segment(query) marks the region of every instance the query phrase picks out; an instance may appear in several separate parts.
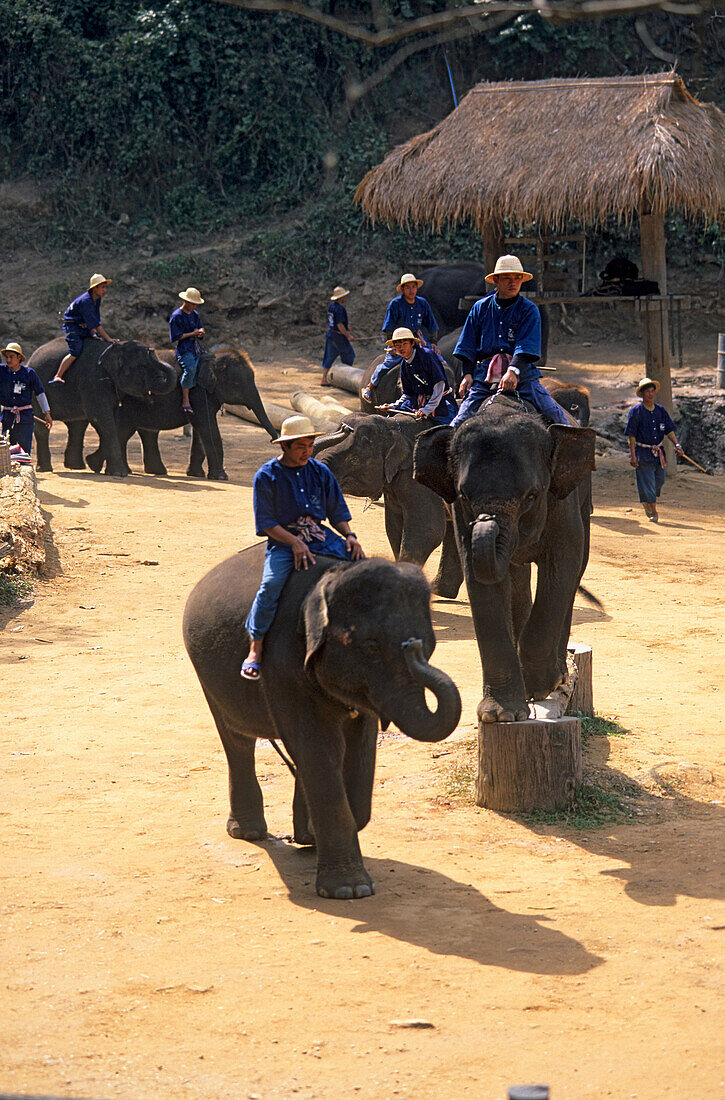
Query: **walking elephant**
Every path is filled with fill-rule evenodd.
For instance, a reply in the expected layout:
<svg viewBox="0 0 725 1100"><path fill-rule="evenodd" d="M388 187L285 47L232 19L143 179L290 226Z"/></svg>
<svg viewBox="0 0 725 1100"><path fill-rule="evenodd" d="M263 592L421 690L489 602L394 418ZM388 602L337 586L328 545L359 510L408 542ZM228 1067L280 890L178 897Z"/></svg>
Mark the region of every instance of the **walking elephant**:
<svg viewBox="0 0 725 1100"><path fill-rule="evenodd" d="M566 651L575 596L589 556L590 471L594 469L594 430L555 424L547 427L538 414L524 410L518 401L500 396L483 411L456 428L433 428L419 437L414 452L414 477L452 505L457 543L466 582L483 671L483 697L478 708L479 719L490 722L519 720L528 717L528 699L544 699L566 677ZM537 585L533 606L531 595L531 563L537 564Z"/></svg>
<svg viewBox="0 0 725 1100"><path fill-rule="evenodd" d="M439 323L439 338L464 324L468 311L460 309L459 300L465 296L482 297L491 291L492 286L485 281L486 269L482 264L474 262L461 262L456 264L439 265L426 269L423 274L423 284L420 291L430 305Z"/></svg>
<svg viewBox="0 0 725 1100"><path fill-rule="evenodd" d="M453 600L458 593L463 579L453 528L444 503L435 493L413 480L413 451L416 439L430 422L403 415L388 417L351 413L336 432L317 438L313 455L330 468L345 493L377 500L382 495L384 501L386 534L396 560L412 562L422 567L436 548L443 543L438 573L431 586L434 593Z"/></svg>
<svg viewBox="0 0 725 1100"><path fill-rule="evenodd" d="M268 418L255 383L253 366L247 354L239 349L225 348L201 357L197 385L190 391L192 438L187 476L204 478L203 461L207 460L207 477L211 480L229 480L224 467L223 445L216 418L222 404L238 404L250 408L271 438L275 438L277 433ZM161 397L145 401L125 400L117 416L119 443L127 472L126 448L129 440L137 430L141 438L145 473L165 476L167 471L160 454L158 438L159 432L180 427L189 421L183 410L181 388L177 385L173 391ZM85 457L88 466L98 472L102 468L105 457L103 447ZM177 379L181 372L172 350L162 350L157 355L174 369Z"/></svg>
<svg viewBox="0 0 725 1100"><path fill-rule="evenodd" d="M440 741L456 729L461 707L459 692L450 678L427 663L436 645L430 619L430 588L417 566L373 560L343 564L318 555L315 566L293 573L285 585L277 614L266 637L261 679L253 683L239 676L240 666L250 647L244 623L261 578L265 547L258 544L220 563L195 586L185 607L183 637L222 741L229 767L230 813L226 829L233 838L257 841L267 837L262 795L253 764L256 738L280 738L296 768L293 818L295 842L317 847L317 894L342 900L370 896L376 889L363 864L357 833L370 819L378 718L386 728L390 720L416 741ZM436 697L437 709L431 713L426 703L426 688Z"/></svg>
<svg viewBox="0 0 725 1100"><path fill-rule="evenodd" d="M590 391L585 387L576 383L568 383L558 380L549 378L540 380L545 387L556 401L571 414L581 427L587 427L590 419Z"/></svg>
<svg viewBox="0 0 725 1100"><path fill-rule="evenodd" d="M82 441L84 429L90 421L96 430L107 458L107 474L124 477L128 471L119 446L115 415L121 403L131 399L144 403L154 396L169 394L177 384L176 372L158 357L152 349L136 341L109 344L97 339L85 339L81 354L68 370L63 383L49 384L67 351L66 340L59 338L43 345L34 352L27 364L36 370L44 384L53 420L66 422L69 427L69 439L65 455L65 465L72 469L83 469ZM45 472L52 469L47 428L36 420L35 429L38 469Z"/></svg>

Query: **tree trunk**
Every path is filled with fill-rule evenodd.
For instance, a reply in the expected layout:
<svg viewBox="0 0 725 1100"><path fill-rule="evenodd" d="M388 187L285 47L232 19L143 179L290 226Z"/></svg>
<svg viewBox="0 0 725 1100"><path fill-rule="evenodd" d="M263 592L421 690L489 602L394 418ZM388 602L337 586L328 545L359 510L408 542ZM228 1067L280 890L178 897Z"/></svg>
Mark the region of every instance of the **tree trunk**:
<svg viewBox="0 0 725 1100"><path fill-rule="evenodd" d="M569 645L568 650L568 659L572 660L577 670L576 683L567 708L567 713L574 715L582 715L588 717L594 717L593 688L593 656L591 647L580 645Z"/></svg>
<svg viewBox="0 0 725 1100"><path fill-rule="evenodd" d="M529 812L533 810L551 811L565 808L572 798L576 784L582 778L581 722L576 718L566 717L556 720L532 720L507 723L478 723L479 765L476 789L476 801L478 805L501 812Z"/></svg>

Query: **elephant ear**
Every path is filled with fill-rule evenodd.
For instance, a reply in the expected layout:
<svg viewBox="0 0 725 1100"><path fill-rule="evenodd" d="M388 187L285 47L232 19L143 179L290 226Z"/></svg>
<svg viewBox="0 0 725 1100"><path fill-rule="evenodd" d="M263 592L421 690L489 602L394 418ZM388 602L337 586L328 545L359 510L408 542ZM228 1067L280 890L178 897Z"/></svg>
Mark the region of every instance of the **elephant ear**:
<svg viewBox="0 0 725 1100"><path fill-rule="evenodd" d="M199 361L198 382L209 394L213 394L217 387L217 376L214 367L215 363L213 354L203 353L200 357Z"/></svg>
<svg viewBox="0 0 725 1100"><path fill-rule="evenodd" d="M383 468L385 481L389 484L397 474L406 467L410 465L412 457L410 444L390 421L386 425L392 432L392 438L384 456Z"/></svg>
<svg viewBox="0 0 725 1100"><path fill-rule="evenodd" d="M118 376L122 365L123 354L131 342L128 341L124 343L113 343L107 346L101 353L98 359L98 365L106 371L109 376L114 378Z"/></svg>
<svg viewBox="0 0 725 1100"><path fill-rule="evenodd" d="M558 499L564 499L578 486L587 474L595 469L595 446L596 434L593 429L572 427L552 423L548 428L554 444L550 464L550 472L551 478L549 490Z"/></svg>
<svg viewBox="0 0 725 1100"><path fill-rule="evenodd" d="M448 426L438 426L421 433L415 444L413 462L413 476L415 480L429 488L450 505L455 501L457 495L448 460L448 446L453 430Z"/></svg>
<svg viewBox="0 0 725 1100"><path fill-rule="evenodd" d="M334 567L323 574L320 579L307 596L301 608L298 632L304 635L306 640L306 648L304 664L305 671L308 671L310 661L325 643L329 621L328 608L328 594L335 580L336 574L340 571L340 567Z"/></svg>

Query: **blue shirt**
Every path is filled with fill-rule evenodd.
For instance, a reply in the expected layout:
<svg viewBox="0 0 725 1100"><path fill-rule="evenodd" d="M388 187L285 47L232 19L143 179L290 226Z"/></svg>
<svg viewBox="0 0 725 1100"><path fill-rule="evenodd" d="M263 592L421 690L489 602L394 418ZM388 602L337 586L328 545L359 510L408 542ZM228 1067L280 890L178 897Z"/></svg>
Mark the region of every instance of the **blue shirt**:
<svg viewBox="0 0 725 1100"><path fill-rule="evenodd" d="M338 301L331 301L328 306L327 317L328 321L327 334L337 333L338 335L345 336L339 330L337 326L341 324L348 328L348 317L345 307Z"/></svg>
<svg viewBox="0 0 725 1100"><path fill-rule="evenodd" d="M501 309L495 291L474 304L467 318L453 353L453 355L482 365L474 371L474 379L481 380L485 379L489 363L494 354L504 352L512 356L526 354L538 359L541 353L541 319L537 305L520 295L511 305ZM518 364L521 382L541 377L541 372L531 363L524 361Z"/></svg>
<svg viewBox="0 0 725 1100"><path fill-rule="evenodd" d="M633 407L630 411L625 431L625 435L634 437L640 443L652 445L660 445L667 434L676 430L676 426L666 409L657 403L651 411L646 409L642 402ZM648 447L636 447L636 458L641 465L659 464L659 457Z"/></svg>
<svg viewBox="0 0 725 1100"><path fill-rule="evenodd" d="M256 533L261 537L269 528L279 525L289 530L301 517L310 517L320 524L327 518L335 525L350 520L351 516L338 482L327 466L312 458L302 467L286 467L276 458L265 463L256 473L253 482L253 503ZM314 540L309 543L312 553L324 554L334 550L337 557L340 536L324 527L325 541ZM275 539L268 538L268 547L277 543Z"/></svg>
<svg viewBox="0 0 725 1100"><path fill-rule="evenodd" d="M198 355L202 349L201 342L196 338L180 339L184 334L192 332L203 327L198 311L194 309L188 313L184 311L182 306L172 312L169 321L170 341L176 345L176 357L180 362L180 354L186 351L192 351Z"/></svg>
<svg viewBox="0 0 725 1100"><path fill-rule="evenodd" d="M423 330L428 337L438 331L438 325L429 303L424 298L417 296L412 304L408 304L402 294L389 302L382 328L383 333L392 333L396 328L405 327L416 333Z"/></svg>
<svg viewBox="0 0 725 1100"><path fill-rule="evenodd" d="M101 323L101 298L93 299L90 289L71 302L62 317L64 323L73 325L90 330L97 328Z"/></svg>
<svg viewBox="0 0 725 1100"><path fill-rule="evenodd" d="M12 370L4 363L0 363L0 405L10 407L19 407L31 404L33 394L45 393L42 382L33 368L21 365L18 370ZM33 421L33 411L30 407L19 414L21 422Z"/></svg>
<svg viewBox="0 0 725 1100"><path fill-rule="evenodd" d="M409 397L416 398L421 397L430 398L437 382L444 382L447 388L448 382L441 362L433 352L426 348L417 346L410 364L403 358L400 365L400 377L403 394Z"/></svg>

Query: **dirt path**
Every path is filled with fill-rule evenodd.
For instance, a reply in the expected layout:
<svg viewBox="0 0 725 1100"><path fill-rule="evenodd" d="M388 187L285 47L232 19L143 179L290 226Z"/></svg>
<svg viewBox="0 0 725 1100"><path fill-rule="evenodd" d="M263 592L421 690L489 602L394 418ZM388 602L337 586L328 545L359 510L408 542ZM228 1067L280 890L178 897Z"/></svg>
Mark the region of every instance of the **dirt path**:
<svg viewBox="0 0 725 1100"><path fill-rule="evenodd" d="M625 787L632 815L624 823L578 832L555 826L534 826L478 809L470 799L470 742L480 686L468 603L433 600L437 663L454 676L464 699L462 726L448 743L424 747L392 734L381 739L373 821L360 839L379 893L353 903L326 902L314 895L314 856L290 845L292 780L268 744L259 748L260 770L272 840L255 846L226 837L226 767L218 737L182 645L180 623L186 595L205 569L252 540L250 477L270 449L264 432L227 417L222 421L230 483L189 482L184 475L187 442L175 431L162 440L170 477L111 480L62 470L60 433L55 434L56 473L39 476L41 499L52 532L51 579L38 586L33 606L2 615L5 700L2 895L2 1089L67 1096L276 1100L280 1098L503 1098L512 1082L549 1081L553 1098L725 1096L722 1008L723 909L722 570L724 479L684 471L666 485L659 528L645 523L623 455L600 458L588 584L606 604L604 614L583 604L575 610L573 639L594 646L596 706L631 732L589 741L588 764L611 787ZM261 389L278 398L311 378L298 360L258 368ZM353 521L368 551L388 555L380 508L352 499ZM622 378L637 377L626 349L614 349L596 369L595 403ZM584 369L574 347L561 374ZM403 1029L393 1021L428 1020L427 1029Z"/></svg>

